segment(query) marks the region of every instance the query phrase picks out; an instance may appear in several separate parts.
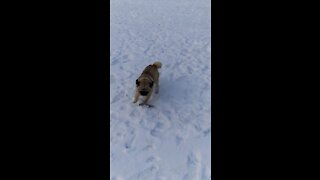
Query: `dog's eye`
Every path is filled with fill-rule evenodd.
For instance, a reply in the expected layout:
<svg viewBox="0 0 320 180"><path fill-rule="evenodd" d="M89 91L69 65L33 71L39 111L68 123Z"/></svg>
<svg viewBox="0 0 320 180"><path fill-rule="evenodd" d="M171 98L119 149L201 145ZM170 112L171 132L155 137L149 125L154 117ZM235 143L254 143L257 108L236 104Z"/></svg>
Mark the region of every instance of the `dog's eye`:
<svg viewBox="0 0 320 180"><path fill-rule="evenodd" d="M137 80L139 79L136 80L136 85L139 86L140 84L141 83Z"/></svg>
<svg viewBox="0 0 320 180"><path fill-rule="evenodd" d="M150 83L150 88L154 87L153 86L153 82Z"/></svg>

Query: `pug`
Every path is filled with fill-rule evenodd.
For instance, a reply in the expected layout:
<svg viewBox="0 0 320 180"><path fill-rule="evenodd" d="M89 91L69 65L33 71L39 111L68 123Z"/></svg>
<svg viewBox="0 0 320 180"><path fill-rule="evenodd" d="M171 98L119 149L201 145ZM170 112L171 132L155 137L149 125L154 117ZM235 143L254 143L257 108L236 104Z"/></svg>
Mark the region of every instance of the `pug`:
<svg viewBox="0 0 320 180"><path fill-rule="evenodd" d="M141 106L142 105L147 105L150 107L152 107L152 105L147 104L147 103L153 92L155 86L155 93L158 94L159 92L159 77L160 75L158 69L160 69L162 67L162 63L158 61L156 61L151 65L147 66L143 71L142 73L136 81L136 88L135 92L134 99L133 103L136 103L138 100L140 96L141 96L145 97L142 103L138 104Z"/></svg>

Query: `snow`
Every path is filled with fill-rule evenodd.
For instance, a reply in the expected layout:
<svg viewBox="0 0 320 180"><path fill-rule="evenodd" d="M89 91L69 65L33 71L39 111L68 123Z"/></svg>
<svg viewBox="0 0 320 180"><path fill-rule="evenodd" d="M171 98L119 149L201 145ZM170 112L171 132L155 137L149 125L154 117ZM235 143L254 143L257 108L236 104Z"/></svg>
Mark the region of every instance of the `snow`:
<svg viewBox="0 0 320 180"><path fill-rule="evenodd" d="M211 179L211 53L211 0L110 0L110 36L111 40L110 59L110 163L110 180L204 180ZM159 59L163 65L160 70L160 85L159 94L154 94L149 102L155 108L142 107L132 103L136 80L147 65L151 64Z"/></svg>

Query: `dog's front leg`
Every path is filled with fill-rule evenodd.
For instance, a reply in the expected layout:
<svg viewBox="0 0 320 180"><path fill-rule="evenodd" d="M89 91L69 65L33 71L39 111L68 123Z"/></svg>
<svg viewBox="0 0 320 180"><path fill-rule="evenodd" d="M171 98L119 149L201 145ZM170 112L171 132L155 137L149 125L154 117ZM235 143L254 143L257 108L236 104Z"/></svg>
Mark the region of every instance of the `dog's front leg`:
<svg viewBox="0 0 320 180"><path fill-rule="evenodd" d="M139 95L139 91L138 93L136 90L134 99L133 103L136 103L138 101Z"/></svg>

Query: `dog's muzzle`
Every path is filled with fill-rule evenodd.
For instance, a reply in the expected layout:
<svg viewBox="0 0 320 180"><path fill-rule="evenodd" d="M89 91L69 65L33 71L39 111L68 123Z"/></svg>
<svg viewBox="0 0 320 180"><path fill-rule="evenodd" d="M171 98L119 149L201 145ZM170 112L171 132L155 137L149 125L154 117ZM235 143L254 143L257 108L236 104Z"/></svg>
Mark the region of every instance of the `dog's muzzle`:
<svg viewBox="0 0 320 180"><path fill-rule="evenodd" d="M142 96L146 96L148 93L148 91L140 91L140 93Z"/></svg>

